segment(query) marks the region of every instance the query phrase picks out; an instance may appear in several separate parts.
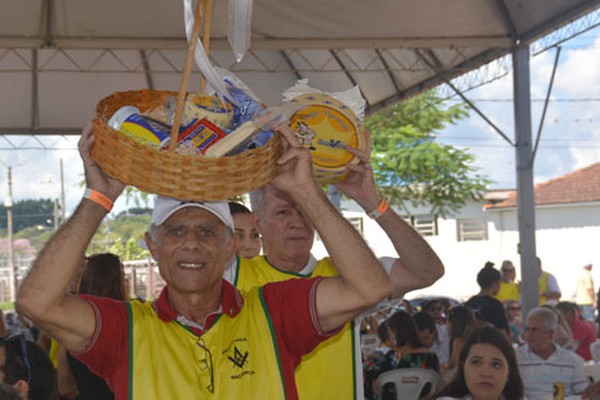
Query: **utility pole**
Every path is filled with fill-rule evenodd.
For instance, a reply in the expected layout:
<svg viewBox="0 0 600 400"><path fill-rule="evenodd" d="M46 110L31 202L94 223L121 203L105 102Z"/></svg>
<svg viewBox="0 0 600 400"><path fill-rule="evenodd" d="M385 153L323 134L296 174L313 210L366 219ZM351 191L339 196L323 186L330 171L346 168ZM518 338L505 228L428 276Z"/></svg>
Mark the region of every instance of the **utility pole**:
<svg viewBox="0 0 600 400"><path fill-rule="evenodd" d="M10 297L13 302L16 298L16 292L18 287L17 282L17 268L14 255L13 236L13 212L12 189L12 167L8 165L8 196L5 200L4 204L7 211L7 220L8 242L8 265L10 280Z"/></svg>
<svg viewBox="0 0 600 400"><path fill-rule="evenodd" d="M61 202L60 206L61 210L61 214L60 223L64 223L65 219L65 196L64 179L63 164L63 160L61 157L60 162L60 170L61 192ZM55 223L55 227L59 226Z"/></svg>

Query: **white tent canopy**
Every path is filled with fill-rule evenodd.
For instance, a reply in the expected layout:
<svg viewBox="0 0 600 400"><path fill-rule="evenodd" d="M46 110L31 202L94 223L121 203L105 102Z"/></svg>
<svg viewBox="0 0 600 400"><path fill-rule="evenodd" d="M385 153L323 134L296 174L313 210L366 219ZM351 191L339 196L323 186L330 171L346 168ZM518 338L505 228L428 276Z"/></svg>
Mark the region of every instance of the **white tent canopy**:
<svg viewBox="0 0 600 400"><path fill-rule="evenodd" d="M240 64L236 64L227 40L228 1L214 0L210 55L214 63L234 72L268 104L279 103L283 91L300 78L308 78L311 85L323 90L338 91L358 84L367 101L369 111L373 111L467 72L509 53L516 43L528 43L598 8L599 0L421 0L325 1L255 0L252 21L252 47ZM96 101L114 91L144 88L174 90L178 88L185 55L185 41L182 2L173 0L102 0L0 0L0 135L25 134L78 134L80 126L92 115ZM475 82L467 81L458 87L464 90L486 78L477 77ZM192 79L191 90L198 90L200 77L196 74Z"/></svg>

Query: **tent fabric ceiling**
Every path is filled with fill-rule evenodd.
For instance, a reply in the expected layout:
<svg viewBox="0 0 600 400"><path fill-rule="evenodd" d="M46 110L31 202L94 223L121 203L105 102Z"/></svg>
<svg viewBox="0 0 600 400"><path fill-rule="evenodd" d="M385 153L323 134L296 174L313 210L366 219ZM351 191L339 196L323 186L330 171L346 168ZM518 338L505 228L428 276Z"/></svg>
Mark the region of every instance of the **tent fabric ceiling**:
<svg viewBox="0 0 600 400"><path fill-rule="evenodd" d="M336 91L359 85L371 112L454 78L509 53L517 41L529 43L600 7L600 0L373 0L369 1L313 0L255 0L252 21L252 48L238 65L227 42L228 1L215 0L212 21L210 57L214 63L234 72L269 105L281 101L281 92L291 86L300 78L308 78L311 85L325 91ZM21 134L76 134L83 123L92 115L97 101L115 91L148 88L177 91L185 58L185 42L182 1L157 0L44 0L0 0L0 135ZM198 90L200 78L195 72L190 90Z"/></svg>

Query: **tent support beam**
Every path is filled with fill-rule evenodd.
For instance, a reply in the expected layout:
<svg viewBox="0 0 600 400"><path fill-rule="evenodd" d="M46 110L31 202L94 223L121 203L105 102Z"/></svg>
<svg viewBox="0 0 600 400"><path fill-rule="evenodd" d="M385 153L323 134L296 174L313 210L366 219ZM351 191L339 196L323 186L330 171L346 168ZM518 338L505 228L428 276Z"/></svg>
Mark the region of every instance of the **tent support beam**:
<svg viewBox="0 0 600 400"><path fill-rule="evenodd" d="M532 161L534 161L537 151L545 119L550 97L554 83L555 75L557 68L560 56L561 51L561 47L558 46L554 61L552 73L544 104L544 106L535 142L532 155Z"/></svg>
<svg viewBox="0 0 600 400"><path fill-rule="evenodd" d="M514 147L514 143L503 133L501 129L494 124L490 119L455 86L444 76L442 74L436 73L437 76L468 104L471 109L472 109L499 134L503 138L512 146ZM441 69L441 63L430 49L422 51L416 49L415 54L433 71L437 71Z"/></svg>
<svg viewBox="0 0 600 400"><path fill-rule="evenodd" d="M535 229L535 198L533 178L532 136L530 78L530 54L528 45L517 45L512 53L513 61L513 80L516 145L516 162L517 198L519 237L518 253L520 254L521 275L521 300L524 310L524 317L533 308L538 306L538 274L536 258Z"/></svg>

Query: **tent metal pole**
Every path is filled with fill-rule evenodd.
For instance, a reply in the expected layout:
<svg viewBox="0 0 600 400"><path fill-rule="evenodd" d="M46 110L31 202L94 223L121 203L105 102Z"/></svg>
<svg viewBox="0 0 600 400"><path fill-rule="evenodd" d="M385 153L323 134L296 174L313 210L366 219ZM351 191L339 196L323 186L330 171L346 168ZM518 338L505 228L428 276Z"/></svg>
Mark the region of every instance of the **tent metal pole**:
<svg viewBox="0 0 600 400"><path fill-rule="evenodd" d="M516 163L518 223L519 229L519 249L521 269L521 301L524 311L524 317L533 308L538 306L538 286L537 282L538 274L536 258L535 233L535 197L533 181L532 133L530 83L530 54L528 45L517 45L512 53L513 61L513 78L516 150Z"/></svg>

